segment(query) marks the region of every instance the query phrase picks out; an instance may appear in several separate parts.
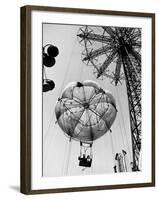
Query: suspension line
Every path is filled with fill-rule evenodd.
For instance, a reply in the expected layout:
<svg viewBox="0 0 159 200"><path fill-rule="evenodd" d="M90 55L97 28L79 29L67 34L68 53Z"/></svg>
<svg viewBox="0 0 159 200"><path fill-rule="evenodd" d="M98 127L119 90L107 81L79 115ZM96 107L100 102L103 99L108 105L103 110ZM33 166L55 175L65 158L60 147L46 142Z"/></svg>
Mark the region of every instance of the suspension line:
<svg viewBox="0 0 159 200"><path fill-rule="evenodd" d="M44 79L47 79L46 70L45 72L45 67L43 65L43 75Z"/></svg>
<svg viewBox="0 0 159 200"><path fill-rule="evenodd" d="M124 147L125 148L127 144L128 153L129 151L130 161L131 159L131 152L130 147L128 141L127 134L124 121L124 117L121 104L118 91L118 88L116 88L117 96L118 101L121 115L121 120L120 122L120 118L118 118L119 120L119 127L120 125L121 134ZM122 127L123 127L124 131L124 136L123 134L122 128L121 127ZM126 141L126 145L125 142L124 137L125 136ZM121 121L122 121L122 126L121 125Z"/></svg>
<svg viewBox="0 0 159 200"><path fill-rule="evenodd" d="M69 140L68 149L68 154L66 158L67 158L66 162L65 175L68 176L69 174L69 166L71 154L72 143L72 139L70 136Z"/></svg>
<svg viewBox="0 0 159 200"><path fill-rule="evenodd" d="M75 38L73 43L72 48L68 62L65 72L65 73L61 86L59 90L59 96L61 96L64 85L65 86L68 75L69 75L72 58L72 54L73 55L76 43L76 38Z"/></svg>
<svg viewBox="0 0 159 200"><path fill-rule="evenodd" d="M115 167L115 160L114 159L115 155L115 151L113 142L112 133L110 131L109 135L110 133L110 140L112 153L113 163Z"/></svg>

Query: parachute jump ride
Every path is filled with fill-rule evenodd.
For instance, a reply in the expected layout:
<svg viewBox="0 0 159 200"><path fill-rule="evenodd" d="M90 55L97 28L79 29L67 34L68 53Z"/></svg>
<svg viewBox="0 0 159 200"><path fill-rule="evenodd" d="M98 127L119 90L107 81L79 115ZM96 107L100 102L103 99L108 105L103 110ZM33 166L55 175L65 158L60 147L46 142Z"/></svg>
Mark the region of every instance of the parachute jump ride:
<svg viewBox="0 0 159 200"><path fill-rule="evenodd" d="M141 117L142 113L141 104L141 28L100 26L84 26L80 27L76 26L56 25L58 30L61 35L69 32L73 35L67 41L56 38L56 44L61 47L70 45L70 49L60 49L59 61L55 68L58 78L52 73L50 68L55 65L55 58L59 53L58 47L48 44L43 47L43 92L48 92L44 97L44 105L47 111L46 119L50 119L50 122L45 130L45 136L44 169L45 174L51 176L64 175L81 175L85 169L85 174L113 173L141 171L141 158L142 160L141 145L142 138L141 129ZM51 127L56 130L54 136L57 139L51 141L52 134ZM53 145L59 150L59 155L56 155ZM54 104L53 113L50 117L49 112ZM51 164L54 157L57 165ZM50 125L53 121L56 125L54 127ZM61 165L61 172L56 168Z"/></svg>
<svg viewBox="0 0 159 200"><path fill-rule="evenodd" d="M79 166L87 167L91 167L93 156L92 149L93 141L103 136L107 131L111 131L111 127L115 119L117 114L116 103L114 98L111 93L102 89L98 83L89 80L81 82L72 82L66 86L66 87L63 91L62 96L58 100L55 108L55 112L58 124L65 134L71 139L76 140L80 142L80 154L78 158L79 162Z"/></svg>

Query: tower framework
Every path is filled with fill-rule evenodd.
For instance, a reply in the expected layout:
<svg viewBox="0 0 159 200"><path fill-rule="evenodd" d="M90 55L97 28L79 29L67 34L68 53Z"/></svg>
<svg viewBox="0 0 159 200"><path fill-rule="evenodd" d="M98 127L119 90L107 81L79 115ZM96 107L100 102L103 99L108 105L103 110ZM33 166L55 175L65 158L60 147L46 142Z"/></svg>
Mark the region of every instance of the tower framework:
<svg viewBox="0 0 159 200"><path fill-rule="evenodd" d="M91 64L95 68L96 74L97 79L103 76L111 78L111 82L117 86L123 78L122 69L124 73L124 77L126 84L128 100L131 130L133 159L132 166L132 171L139 171L139 163L141 147L141 56L140 52L141 48L141 29L137 28L113 27L97 27L101 30L101 34L99 33L97 34L93 32L93 28L87 26L79 29L79 33L77 34L79 42L85 46L85 51L83 54L82 60L87 64ZM99 60L101 55L105 55L105 58L98 66L96 60ZM103 44L95 50L93 47L93 43L95 42ZM111 63L115 61L115 69L111 70Z"/></svg>

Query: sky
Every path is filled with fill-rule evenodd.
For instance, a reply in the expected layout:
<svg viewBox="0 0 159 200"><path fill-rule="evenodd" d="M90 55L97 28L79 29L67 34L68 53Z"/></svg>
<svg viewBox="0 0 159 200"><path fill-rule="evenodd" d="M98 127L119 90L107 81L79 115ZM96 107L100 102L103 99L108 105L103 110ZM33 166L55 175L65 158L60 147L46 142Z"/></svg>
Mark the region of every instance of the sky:
<svg viewBox="0 0 159 200"><path fill-rule="evenodd" d="M127 153L126 157L128 170L131 172L132 152L130 125L127 95L125 83L123 80L122 85L116 86L112 85L110 79L108 78L101 80L96 79L93 73L93 68L85 65L81 59L81 54L84 50L84 46L80 45L77 39L77 34L80 26L74 25L52 24L43 24L43 47L47 44L52 44L58 47L59 51L59 54L56 58L56 64L51 68L45 68L47 78L52 79L55 83L55 89L49 92L43 93L43 166L43 176L50 177L70 176L83 175L97 174L114 173L113 168L115 164L115 154L120 153L124 149ZM80 151L80 143L73 140L69 141L69 139L56 122L55 109L57 100L61 95L63 90L67 84L73 81L83 81L86 80L91 80L100 84L103 89L110 91L116 100L117 110L117 116L111 128L112 132L108 131L105 135L93 142L93 160L91 168L84 169L78 165L78 158ZM99 26L93 29L96 33L101 34ZM94 43L94 48L103 45ZM110 67L114 68L114 63L112 63Z"/></svg>

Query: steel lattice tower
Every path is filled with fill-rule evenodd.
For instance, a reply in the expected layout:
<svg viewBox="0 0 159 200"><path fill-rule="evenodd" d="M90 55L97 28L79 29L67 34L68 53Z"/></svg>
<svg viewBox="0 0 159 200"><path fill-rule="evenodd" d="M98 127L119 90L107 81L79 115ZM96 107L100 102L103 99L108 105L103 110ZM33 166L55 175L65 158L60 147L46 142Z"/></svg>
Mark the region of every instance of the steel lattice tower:
<svg viewBox="0 0 159 200"><path fill-rule="evenodd" d="M86 64L91 63L96 70L96 78L100 78L101 76L105 76L111 78L115 85L119 85L118 84L122 78L121 75L121 68L123 68L124 75L126 84L129 108L130 120L132 140L133 162L132 171L139 171L139 161L141 146L141 57L140 53L141 45L141 30L137 28L101 27L99 27L103 30L103 34L94 34L93 29L86 26L84 29L80 28L78 36L79 40L85 47L85 51L82 59ZM95 59L104 54L107 55L105 59L100 66L96 65ZM94 50L93 48L89 49L88 46L93 44L93 42L101 42L103 45L99 48ZM107 73L107 69L112 67L110 65L114 60L116 64L115 70L111 74Z"/></svg>

